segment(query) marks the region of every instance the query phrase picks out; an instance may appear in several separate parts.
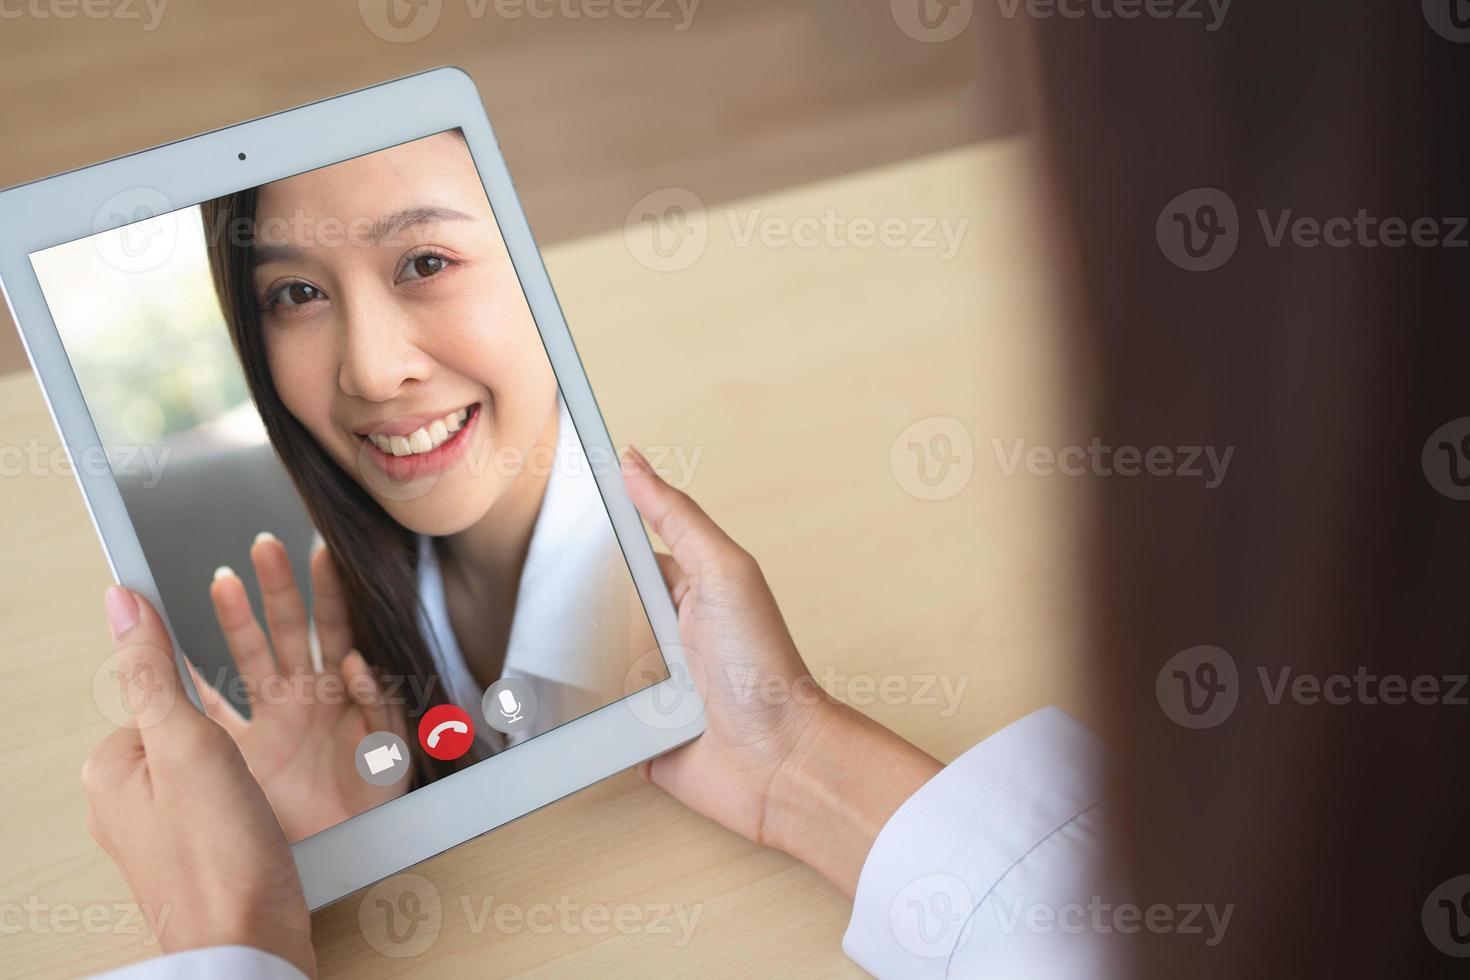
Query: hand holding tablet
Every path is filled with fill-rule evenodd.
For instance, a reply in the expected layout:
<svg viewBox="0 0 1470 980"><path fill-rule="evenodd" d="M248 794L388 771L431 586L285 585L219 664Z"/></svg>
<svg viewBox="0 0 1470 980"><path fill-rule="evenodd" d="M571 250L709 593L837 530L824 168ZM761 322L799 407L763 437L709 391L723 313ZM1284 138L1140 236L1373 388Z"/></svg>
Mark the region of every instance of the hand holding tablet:
<svg viewBox="0 0 1470 980"><path fill-rule="evenodd" d="M442 69L0 193L0 278L57 423L74 455L108 454L111 472L76 471L118 581L108 607L120 645L145 635L157 668L219 724L210 726L186 699L97 748L86 780L94 813L126 813L140 805L116 759L141 746L156 791L147 834L126 836L110 817L94 820L94 832L128 874L140 904L189 893L190 841L201 834L230 835L265 880L193 895L204 921L261 923L242 936L185 928L164 949L242 941L311 970L307 909L320 906L632 765L688 806L756 842L788 850L849 891L881 821L939 767L930 757L823 694L805 667L755 561L635 454L619 465L474 89L461 73ZM176 840L182 848L156 874L131 871L150 851ZM139 450L162 465L142 481L124 463ZM655 560L639 512L674 552ZM292 895L283 853L289 844L303 892ZM155 756L156 728L180 736Z"/></svg>
<svg viewBox="0 0 1470 980"><path fill-rule="evenodd" d="M697 736L703 711L678 644L676 616L473 84L462 73L445 68L0 192L0 279L66 446L78 459L104 455L111 466L76 470L116 579L156 607L171 636L185 690L232 735L281 820L313 908ZM416 736L423 719L446 708L463 713L458 727ZM515 704L502 724L497 698L508 691ZM141 479L132 462L154 462Z"/></svg>
<svg viewBox="0 0 1470 980"><path fill-rule="evenodd" d="M115 642L118 674L135 684L142 725L118 728L92 750L82 768L89 831L118 866L165 953L217 946L250 946L276 955L312 977L316 971L306 902L286 841L266 799L228 734L203 716L184 698L166 626L151 605L124 588L110 587L105 603Z"/></svg>
<svg viewBox="0 0 1470 980"><path fill-rule="evenodd" d="M635 452L628 455L628 489L639 510L675 553L658 557L680 611L680 636L709 702L709 728L699 739L640 766L643 774L683 803L756 843L785 850L825 875L849 895L879 828L901 803L940 768L936 761L884 728L823 694L804 664L757 564L687 496L664 483ZM299 938L311 929L305 906L277 888L214 891L203 904L207 919L252 924L241 934L200 938L195 928L169 936L162 946L169 951L233 941L272 953L304 969ZM263 794L241 765L235 747L217 732L175 758L210 763L212 779L231 783L217 795L249 802L211 824L245 844L237 855L269 870L285 863L285 843L269 816L262 820ZM154 827L166 835L175 823L193 819L193 803L179 785L189 777L178 764L152 770L160 799L171 801L150 815ZM147 908L174 900L187 886L174 873L133 882L135 898ZM93 812L111 812L128 793L127 783L103 777L86 779ZM126 871L145 843L126 833L110 839L105 820L93 830ZM162 664L168 640L159 628L120 630L119 649L138 643L156 646L154 656ZM200 727L198 712L176 698L167 713L175 730ZM94 750L88 773L106 769L116 741L137 734L126 729ZM140 603L144 625L158 622L146 603ZM132 598L114 588L108 598L110 618L116 597Z"/></svg>

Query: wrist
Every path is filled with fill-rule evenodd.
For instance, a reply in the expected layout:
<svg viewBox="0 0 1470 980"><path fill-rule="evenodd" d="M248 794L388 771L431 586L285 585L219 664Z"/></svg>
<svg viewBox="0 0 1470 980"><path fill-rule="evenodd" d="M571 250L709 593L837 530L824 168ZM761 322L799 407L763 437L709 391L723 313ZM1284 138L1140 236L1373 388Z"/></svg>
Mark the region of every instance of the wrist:
<svg viewBox="0 0 1470 980"><path fill-rule="evenodd" d="M300 922L292 912L283 920L273 898L251 899L234 912L241 916L229 915L215 919L210 925L207 934L196 936L182 944L182 949L215 946L246 946L271 954L291 964L312 980L318 976L314 947L311 940L309 916ZM170 944L163 944L167 950Z"/></svg>
<svg viewBox="0 0 1470 980"><path fill-rule="evenodd" d="M314 949L309 939L295 937L288 943L268 950L290 963L298 969L310 980L317 980L318 972Z"/></svg>
<svg viewBox="0 0 1470 980"><path fill-rule="evenodd" d="M813 715L801 726L792 749L772 779L768 790L760 843L785 852L822 873L850 898L855 892L859 874L876 837L893 813L943 766L939 762L893 732L845 704L823 700L813 707Z"/></svg>

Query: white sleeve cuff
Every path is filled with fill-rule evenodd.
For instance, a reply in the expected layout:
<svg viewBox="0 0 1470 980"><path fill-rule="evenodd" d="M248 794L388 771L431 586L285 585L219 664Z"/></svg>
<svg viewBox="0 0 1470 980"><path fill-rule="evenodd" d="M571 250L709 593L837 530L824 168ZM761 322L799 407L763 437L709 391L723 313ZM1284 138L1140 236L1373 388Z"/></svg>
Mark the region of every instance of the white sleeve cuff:
<svg viewBox="0 0 1470 980"><path fill-rule="evenodd" d="M190 980L206 975L214 980L306 980L304 974L293 965L274 955L252 947L235 945L194 949L157 957L97 976L94 980Z"/></svg>
<svg viewBox="0 0 1470 980"><path fill-rule="evenodd" d="M1059 709L1050 706L1017 721L970 749L931 779L897 810L879 833L861 871L843 951L876 977L937 978L946 977L954 951L969 935L970 916L1010 871L1048 838L1100 803L1104 797L1103 748L1094 735Z"/></svg>

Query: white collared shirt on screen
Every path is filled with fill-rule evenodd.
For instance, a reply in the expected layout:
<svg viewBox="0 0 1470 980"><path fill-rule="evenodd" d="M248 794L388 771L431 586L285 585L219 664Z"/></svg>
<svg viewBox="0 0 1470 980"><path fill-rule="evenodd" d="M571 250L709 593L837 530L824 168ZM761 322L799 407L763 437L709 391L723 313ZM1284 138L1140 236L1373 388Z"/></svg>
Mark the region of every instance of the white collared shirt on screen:
<svg viewBox="0 0 1470 980"><path fill-rule="evenodd" d="M464 657L450 621L439 563L431 537L420 537L418 586L424 613L424 630L449 699L476 718L476 737L482 755L488 755L589 712L623 696L625 677L634 660L647 651L634 648L647 626L594 475L565 405L558 397L558 432L552 465L522 571L501 676L519 678L533 690L537 704L531 727L507 737L483 724L479 706L485 690L475 678Z"/></svg>
<svg viewBox="0 0 1470 980"><path fill-rule="evenodd" d="M843 948L854 961L878 978L1040 977L1100 980L1131 975L1129 937L1116 930L1031 929L1031 911L1086 910L1118 895L1103 862L1108 816L1104 802L1103 749L1092 734L1057 708L1047 708L1014 722L954 760L903 804L879 833L861 872ZM502 675L522 677L536 690L539 706L534 735L620 697L629 662L641 654L628 610L643 617L597 487L565 407L561 405L557 456L529 545ZM112 980L154 980L206 974L232 980L300 980L300 971L270 953L239 946L196 949L157 958L106 975ZM481 688L466 665L450 624L437 562L428 538L421 542L420 589L432 645L451 698L478 719ZM484 748L495 752L502 744L486 738Z"/></svg>

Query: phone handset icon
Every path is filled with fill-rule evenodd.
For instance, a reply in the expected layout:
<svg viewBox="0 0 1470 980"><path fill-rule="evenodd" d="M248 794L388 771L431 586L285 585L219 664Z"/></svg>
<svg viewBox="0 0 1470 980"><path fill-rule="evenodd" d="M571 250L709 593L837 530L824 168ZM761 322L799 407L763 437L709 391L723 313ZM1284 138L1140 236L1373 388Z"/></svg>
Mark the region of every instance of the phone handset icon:
<svg viewBox="0 0 1470 980"><path fill-rule="evenodd" d="M469 726L463 722L456 720L447 720L433 727L426 739L426 743L429 748L437 748L442 735L447 731L453 731L465 735L469 735Z"/></svg>
<svg viewBox="0 0 1470 980"><path fill-rule="evenodd" d="M443 761L451 761L465 755L473 745L473 723L468 713L452 704L442 704L429 709L420 720L418 732L420 742L425 751L433 758Z"/></svg>

